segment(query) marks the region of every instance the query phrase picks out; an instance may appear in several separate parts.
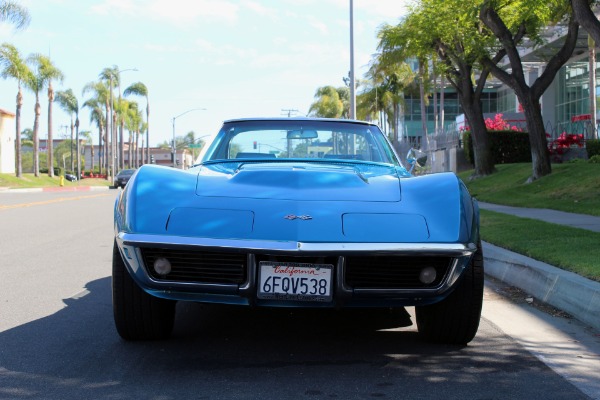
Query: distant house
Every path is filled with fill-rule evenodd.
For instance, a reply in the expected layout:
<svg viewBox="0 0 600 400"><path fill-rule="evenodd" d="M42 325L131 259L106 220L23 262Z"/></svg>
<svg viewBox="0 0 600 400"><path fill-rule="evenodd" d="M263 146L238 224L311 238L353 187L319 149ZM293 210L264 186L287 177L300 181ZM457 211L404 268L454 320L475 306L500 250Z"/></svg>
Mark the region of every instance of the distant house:
<svg viewBox="0 0 600 400"><path fill-rule="evenodd" d="M0 173L15 173L15 114L6 110L0 109Z"/></svg>

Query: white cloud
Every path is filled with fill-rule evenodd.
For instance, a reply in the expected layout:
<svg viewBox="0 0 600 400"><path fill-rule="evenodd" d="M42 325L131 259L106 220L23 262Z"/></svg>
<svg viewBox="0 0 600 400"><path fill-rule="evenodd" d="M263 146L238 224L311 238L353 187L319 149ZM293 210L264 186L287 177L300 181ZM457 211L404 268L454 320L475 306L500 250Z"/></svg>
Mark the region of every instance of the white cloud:
<svg viewBox="0 0 600 400"><path fill-rule="evenodd" d="M156 20L167 21L185 28L185 24L192 24L198 19L231 23L237 22L239 6L229 1L219 0L153 0L150 2L146 0L104 0L103 2L91 8L94 13L105 15L118 15L136 16Z"/></svg>
<svg viewBox="0 0 600 400"><path fill-rule="evenodd" d="M274 19L279 19L279 15L277 10L273 8L269 8L255 1L246 0L241 3L244 7L249 9L261 16L265 16Z"/></svg>

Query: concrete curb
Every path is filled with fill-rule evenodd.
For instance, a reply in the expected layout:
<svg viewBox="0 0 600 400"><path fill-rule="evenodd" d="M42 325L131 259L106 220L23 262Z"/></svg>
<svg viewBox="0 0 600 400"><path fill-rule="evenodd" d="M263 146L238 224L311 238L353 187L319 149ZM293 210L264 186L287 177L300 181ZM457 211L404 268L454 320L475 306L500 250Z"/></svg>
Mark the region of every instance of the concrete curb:
<svg viewBox="0 0 600 400"><path fill-rule="evenodd" d="M486 274L502 281L512 286L518 287L534 297L542 301L570 314L574 317L600 331L600 283L584 278L577 274L554 267L550 265L484 242L483 246Z"/></svg>
<svg viewBox="0 0 600 400"><path fill-rule="evenodd" d="M23 193L46 192L69 192L92 191L99 191L108 190L111 188L107 186L70 186L68 187L49 187L33 188L11 189L4 189L0 190L1 193Z"/></svg>

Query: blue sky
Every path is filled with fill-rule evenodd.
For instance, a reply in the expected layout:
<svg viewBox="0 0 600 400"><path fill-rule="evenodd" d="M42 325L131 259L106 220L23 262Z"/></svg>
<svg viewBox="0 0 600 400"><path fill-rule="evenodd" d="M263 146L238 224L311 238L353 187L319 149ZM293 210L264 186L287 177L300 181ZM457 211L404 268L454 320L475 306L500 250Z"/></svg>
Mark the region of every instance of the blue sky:
<svg viewBox="0 0 600 400"><path fill-rule="evenodd" d="M284 109L296 109L301 116L307 113L317 88L324 85L342 86L349 69L349 0L20 0L32 15L31 25L24 31L16 32L6 24L0 24L0 41L14 44L24 57L33 53L49 54L54 63L66 76L62 83L54 83L55 90L73 89L81 104L89 97L81 95L84 84L97 80L103 68L116 65L121 69L138 68L121 74L121 91L137 80L148 86L150 102L150 142L153 146L172 137L172 118L192 109L206 107L206 111L193 111L176 119L176 135L181 136L192 130L199 136L213 134L224 120L239 117L282 116ZM355 64L357 79L362 76L377 46L376 30L384 23L396 24L404 11L403 0L354 0L354 18ZM17 86L14 80L0 80L0 108L14 112ZM53 132L56 137L65 137L71 117L55 106ZM22 127L33 127L34 95L25 91ZM83 109L80 114L81 130L92 130L96 144L97 130L89 123L89 110ZM41 136L45 137L47 130L47 96L42 96ZM144 109L145 99L135 98Z"/></svg>

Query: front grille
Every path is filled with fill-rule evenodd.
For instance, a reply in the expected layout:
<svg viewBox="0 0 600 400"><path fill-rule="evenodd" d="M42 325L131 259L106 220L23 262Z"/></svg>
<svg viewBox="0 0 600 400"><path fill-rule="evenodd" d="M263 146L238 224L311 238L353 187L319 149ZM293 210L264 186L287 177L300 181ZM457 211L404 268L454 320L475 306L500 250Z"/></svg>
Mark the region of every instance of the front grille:
<svg viewBox="0 0 600 400"><path fill-rule="evenodd" d="M228 253L150 248L142 248L141 251L146 270L150 276L156 280L164 281L183 282L211 283L222 284L243 284L247 279L247 255L243 253ZM165 276L159 275L153 269L154 261L162 257L168 259L172 267L172 272Z"/></svg>
<svg viewBox="0 0 600 400"><path fill-rule="evenodd" d="M431 257L383 256L350 256L346 258L345 273L346 285L352 288L359 289L408 289L431 288L438 286L447 274L453 260L449 257ZM419 279L420 270L428 266L434 267L436 271L436 279L430 284L423 284Z"/></svg>

